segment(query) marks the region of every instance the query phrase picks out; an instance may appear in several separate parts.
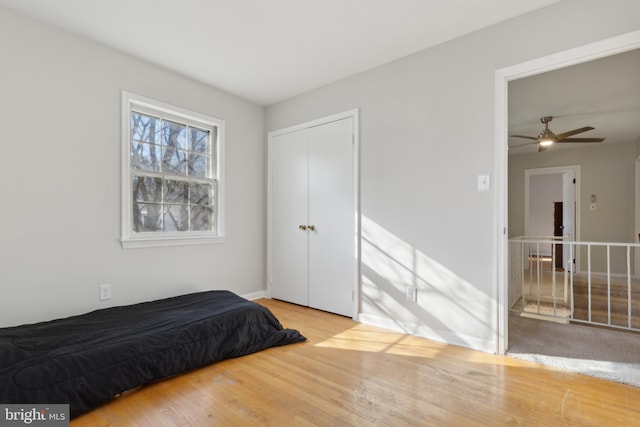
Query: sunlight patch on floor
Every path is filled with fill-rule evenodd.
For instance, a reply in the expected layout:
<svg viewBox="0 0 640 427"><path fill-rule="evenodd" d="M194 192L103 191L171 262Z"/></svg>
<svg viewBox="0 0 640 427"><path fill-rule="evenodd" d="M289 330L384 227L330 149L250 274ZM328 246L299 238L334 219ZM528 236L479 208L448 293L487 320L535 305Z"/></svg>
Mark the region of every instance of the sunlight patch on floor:
<svg viewBox="0 0 640 427"><path fill-rule="evenodd" d="M349 329L339 333L315 345L320 347L368 352L382 352L393 354L420 357L432 357L438 354L442 348L447 346L447 344L431 341L418 337L385 330L380 328L374 328L364 325L357 325Z"/></svg>

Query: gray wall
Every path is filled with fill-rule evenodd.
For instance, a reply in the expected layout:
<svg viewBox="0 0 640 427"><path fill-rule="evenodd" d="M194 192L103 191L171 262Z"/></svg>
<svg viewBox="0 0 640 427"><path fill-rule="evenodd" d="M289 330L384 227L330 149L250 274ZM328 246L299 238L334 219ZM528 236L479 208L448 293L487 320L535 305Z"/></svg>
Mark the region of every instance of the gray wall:
<svg viewBox="0 0 640 427"><path fill-rule="evenodd" d="M493 352L496 347L496 205L494 192L476 192L476 176L494 171L494 70L640 28L640 3L635 0L597 1L571 0L466 36L275 105L264 109L183 77L0 8L0 116L3 125L0 162L1 209L0 272L0 326L47 319L107 306L97 301L99 283L113 283L114 299L108 304L124 304L196 290L229 288L243 294L264 289L265 132L358 107L361 114L361 191L363 220L362 317L440 340ZM227 120L227 239L224 245L130 250L120 249L120 93L123 89ZM404 289L408 286L419 286L418 304L404 302ZM537 31L541 22L554 31Z"/></svg>
<svg viewBox="0 0 640 427"><path fill-rule="evenodd" d="M553 152L513 156L509 158L509 237L524 235L524 178L525 170L532 169L573 165L580 165L580 195L581 227L579 235L582 241L636 242L634 217L635 205L635 160L638 154L635 142L606 145L606 144L579 149L558 150ZM597 196L597 208L594 212L589 210L591 193Z"/></svg>
<svg viewBox="0 0 640 427"><path fill-rule="evenodd" d="M584 148L559 150L533 154L510 156L509 161L509 237L524 235L524 178L525 170L530 169L574 165L580 165L580 228L577 233L580 241L601 242L616 242L637 243L634 214L635 210L635 161L638 155L637 143L633 142L625 143L594 145ZM612 269L619 274L626 271L626 254L615 249ZM595 272L606 271L605 253L595 252L592 267ZM578 269L582 271L586 269L586 253L581 253ZM592 193L597 197L596 210L592 212L589 208Z"/></svg>
<svg viewBox="0 0 640 427"><path fill-rule="evenodd" d="M242 294L265 289L264 218L265 214L264 109L215 89L0 8L0 109L2 153L0 157L0 225L0 326L43 320L84 312L111 305L118 305L206 289L231 289ZM120 246L120 98L122 89L226 120L227 240L220 245L122 250ZM98 285L112 283L113 300L103 303L98 303Z"/></svg>
<svg viewBox="0 0 640 427"><path fill-rule="evenodd" d="M494 73L498 69L631 31L640 29L640 3L634 0L598 1L567 0L546 8L429 49L269 107L266 113L266 129L271 131L353 108L360 108L361 150L361 204L363 217L361 318L456 344L492 351L497 349L497 263L496 196L493 192L476 192L477 175L494 172ZM419 287L417 304L405 302L405 287L414 285ZM553 31L541 30L540 23Z"/></svg>

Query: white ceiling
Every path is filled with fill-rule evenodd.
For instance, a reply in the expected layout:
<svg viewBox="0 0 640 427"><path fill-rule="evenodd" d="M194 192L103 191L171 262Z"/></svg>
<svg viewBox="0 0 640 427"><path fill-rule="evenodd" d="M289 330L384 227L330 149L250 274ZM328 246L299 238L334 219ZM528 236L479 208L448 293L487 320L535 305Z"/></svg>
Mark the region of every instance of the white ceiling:
<svg viewBox="0 0 640 427"><path fill-rule="evenodd" d="M269 105L454 38L551 4L560 0L207 0L0 0L0 5L175 71L261 105ZM557 133L590 125L597 129L576 136L607 138L603 144L637 141L640 136L640 50L510 82L509 87L509 133L537 136L544 127L539 121L542 116L554 116L549 128ZM536 152L536 145L510 150L510 155ZM509 146L529 142L523 139L510 138ZM563 144L553 147L550 151L579 145Z"/></svg>
<svg viewBox="0 0 640 427"><path fill-rule="evenodd" d="M536 137L545 127L539 122L542 116L554 116L548 127L555 133L561 133L586 126L593 126L594 130L575 135L573 137L600 137L605 138L604 144L640 141L640 49L517 80L509 83L509 133ZM538 151L535 143L529 146L509 149L509 155L524 154ZM593 144L556 144L547 151L579 147ZM532 141L518 138L509 138L509 147Z"/></svg>
<svg viewBox="0 0 640 427"><path fill-rule="evenodd" d="M261 105L268 105L324 85L496 23L554 3L559 0L183 0L0 0L0 5L173 70Z"/></svg>

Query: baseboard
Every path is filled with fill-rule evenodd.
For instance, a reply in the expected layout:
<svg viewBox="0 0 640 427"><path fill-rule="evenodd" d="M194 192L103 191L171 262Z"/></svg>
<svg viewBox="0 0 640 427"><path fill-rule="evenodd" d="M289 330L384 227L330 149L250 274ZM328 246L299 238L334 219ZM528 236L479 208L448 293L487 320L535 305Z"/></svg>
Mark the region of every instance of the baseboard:
<svg viewBox="0 0 640 427"><path fill-rule="evenodd" d="M474 336L470 336L449 331L437 330L437 331L423 325L410 324L384 317L360 313L358 319L360 322L392 330L398 332L417 336L434 341L443 343L472 349L492 354L496 352L496 343L487 341Z"/></svg>
<svg viewBox="0 0 640 427"><path fill-rule="evenodd" d="M263 298L269 298L268 293L266 290L262 290L264 291L259 291L241 295L240 296L250 301Z"/></svg>

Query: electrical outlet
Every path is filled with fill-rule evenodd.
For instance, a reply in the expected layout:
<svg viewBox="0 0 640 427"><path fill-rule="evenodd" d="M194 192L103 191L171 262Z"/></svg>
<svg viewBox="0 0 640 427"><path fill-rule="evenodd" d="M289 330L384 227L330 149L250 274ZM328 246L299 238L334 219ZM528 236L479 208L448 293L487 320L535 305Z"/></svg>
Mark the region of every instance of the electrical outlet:
<svg viewBox="0 0 640 427"><path fill-rule="evenodd" d="M103 301L104 300L108 300L112 298L112 291L111 284L103 284L99 286L99 300Z"/></svg>

